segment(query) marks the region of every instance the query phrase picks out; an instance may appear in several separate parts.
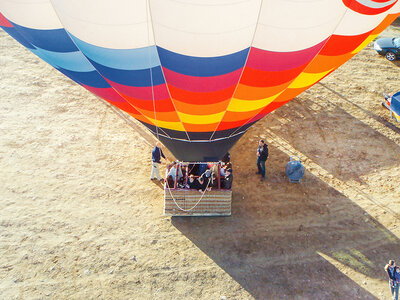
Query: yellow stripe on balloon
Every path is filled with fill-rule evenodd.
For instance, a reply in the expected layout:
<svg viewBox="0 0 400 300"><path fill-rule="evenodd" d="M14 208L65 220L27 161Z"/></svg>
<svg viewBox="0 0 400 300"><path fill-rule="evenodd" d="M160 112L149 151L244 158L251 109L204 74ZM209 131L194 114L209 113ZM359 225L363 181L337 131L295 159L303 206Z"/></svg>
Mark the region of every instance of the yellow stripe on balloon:
<svg viewBox="0 0 400 300"><path fill-rule="evenodd" d="M181 122L170 122L158 120L153 120L155 119L147 118L149 119L155 124L156 124L157 127L161 127L167 129L175 130L180 131L185 131L185 130Z"/></svg>
<svg viewBox="0 0 400 300"><path fill-rule="evenodd" d="M256 110L262 108L263 108L277 98L282 92L281 92L273 96L258 100L244 100L233 98L232 99L227 109L228 111L235 112L244 112Z"/></svg>
<svg viewBox="0 0 400 300"><path fill-rule="evenodd" d="M187 114L180 112L178 112L180 119L183 123L194 124L204 124L217 123L220 121L224 114L224 112L216 113L218 114L200 115L195 115Z"/></svg>
<svg viewBox="0 0 400 300"><path fill-rule="evenodd" d="M362 43L354 50L353 49L352 54L356 54L366 47L373 39L378 36L376 33L375 35L371 35Z"/></svg>
<svg viewBox="0 0 400 300"><path fill-rule="evenodd" d="M311 85L317 82L332 70L331 68L330 70L320 73L302 73L293 81L289 87L294 89L303 88Z"/></svg>

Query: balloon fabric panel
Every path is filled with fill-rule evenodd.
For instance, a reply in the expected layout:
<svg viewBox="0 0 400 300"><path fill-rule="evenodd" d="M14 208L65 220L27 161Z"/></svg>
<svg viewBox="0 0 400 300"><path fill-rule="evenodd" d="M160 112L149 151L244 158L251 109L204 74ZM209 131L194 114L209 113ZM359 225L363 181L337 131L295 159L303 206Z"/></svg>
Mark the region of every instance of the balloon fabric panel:
<svg viewBox="0 0 400 300"><path fill-rule="evenodd" d="M209 5L192 2L186 4L168 1L176 8L173 20L160 13L170 4L162 1L145 1L137 0L130 2L117 1L120 13L136 6L135 19L124 27L113 11L102 11L100 3L94 12L98 17L83 14L91 8L90 4L80 12L78 1L53 0L48 2L45 10L38 4L36 13L31 19L21 23L22 6L13 2L0 4L0 26L10 35L33 53L88 90L137 119L159 138L180 159L190 161L218 160L252 124L297 96L333 71L356 54L399 16L400 6L397 0L346 0L328 3L332 6L332 17L326 20L321 16L309 22L309 17L301 19L301 2L290 8L287 1L278 2L247 0L249 9L241 20L242 24L231 22L232 17L241 14L242 4L232 3ZM286 8L290 15L298 15L300 22L285 28L285 20L273 25L267 23ZM65 28L55 25L53 15L48 24L40 18L40 11L47 12L52 8ZM359 26L370 30L358 30L349 25L354 18L365 23ZM98 31L92 39L89 34L92 27L102 29L105 37ZM281 34L293 26L293 38L289 39ZM186 22L185 30L180 30L179 17ZM125 40L117 38L122 30L126 36ZM310 14L308 4L304 4L304 13ZM318 0L318 5L324 7L326 0ZM235 31L240 38L232 41ZM109 16L110 20L102 20L100 16ZM130 21L128 13L125 18Z"/></svg>

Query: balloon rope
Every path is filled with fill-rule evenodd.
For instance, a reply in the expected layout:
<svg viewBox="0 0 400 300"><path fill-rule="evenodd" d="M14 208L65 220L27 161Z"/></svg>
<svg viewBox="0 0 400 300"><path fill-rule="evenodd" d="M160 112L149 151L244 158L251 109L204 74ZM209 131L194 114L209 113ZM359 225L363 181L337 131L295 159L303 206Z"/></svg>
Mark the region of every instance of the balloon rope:
<svg viewBox="0 0 400 300"><path fill-rule="evenodd" d="M199 199L195 205L191 208L186 210L182 208L179 206L171 192L171 188L169 187L168 180L166 180L166 185L171 197L172 197L173 201L177 207L181 210L185 212L188 212L194 209L200 202L204 196L211 181L212 180L209 180L207 186L204 190L204 191Z"/></svg>

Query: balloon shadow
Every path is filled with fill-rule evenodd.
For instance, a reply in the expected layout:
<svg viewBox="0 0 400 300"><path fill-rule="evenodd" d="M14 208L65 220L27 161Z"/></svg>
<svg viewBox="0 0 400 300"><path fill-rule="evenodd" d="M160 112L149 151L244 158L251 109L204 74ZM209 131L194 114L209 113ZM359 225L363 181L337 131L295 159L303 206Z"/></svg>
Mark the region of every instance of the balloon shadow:
<svg viewBox="0 0 400 300"><path fill-rule="evenodd" d="M268 162L266 182L260 183L249 168L234 168L235 178L232 207L232 216L225 218L173 217L171 221L173 225L255 298L262 299L379 299L364 287L345 275L347 271L363 274L373 279L386 280L383 266L388 260L399 256L399 239L350 199L312 174L306 171L305 180L299 184L289 183L279 165L279 161L288 161L288 156L274 147L270 147L270 151L274 156L274 160ZM255 159L249 153L240 156L241 166Z"/></svg>

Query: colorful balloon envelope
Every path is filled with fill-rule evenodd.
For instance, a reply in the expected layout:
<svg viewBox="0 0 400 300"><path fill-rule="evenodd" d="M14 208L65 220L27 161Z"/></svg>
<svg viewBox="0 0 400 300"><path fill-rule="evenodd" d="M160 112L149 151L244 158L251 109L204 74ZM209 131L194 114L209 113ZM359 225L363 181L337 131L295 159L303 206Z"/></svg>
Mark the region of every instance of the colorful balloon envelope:
<svg viewBox="0 0 400 300"><path fill-rule="evenodd" d="M138 120L163 142L178 159L186 161L214 161L220 159L254 123L292 99L329 74L357 53L398 17L400 10L399 0L318 0L312 1L272 0L89 0L1 0L0 5L0 26L25 47L86 89L126 112Z"/></svg>

